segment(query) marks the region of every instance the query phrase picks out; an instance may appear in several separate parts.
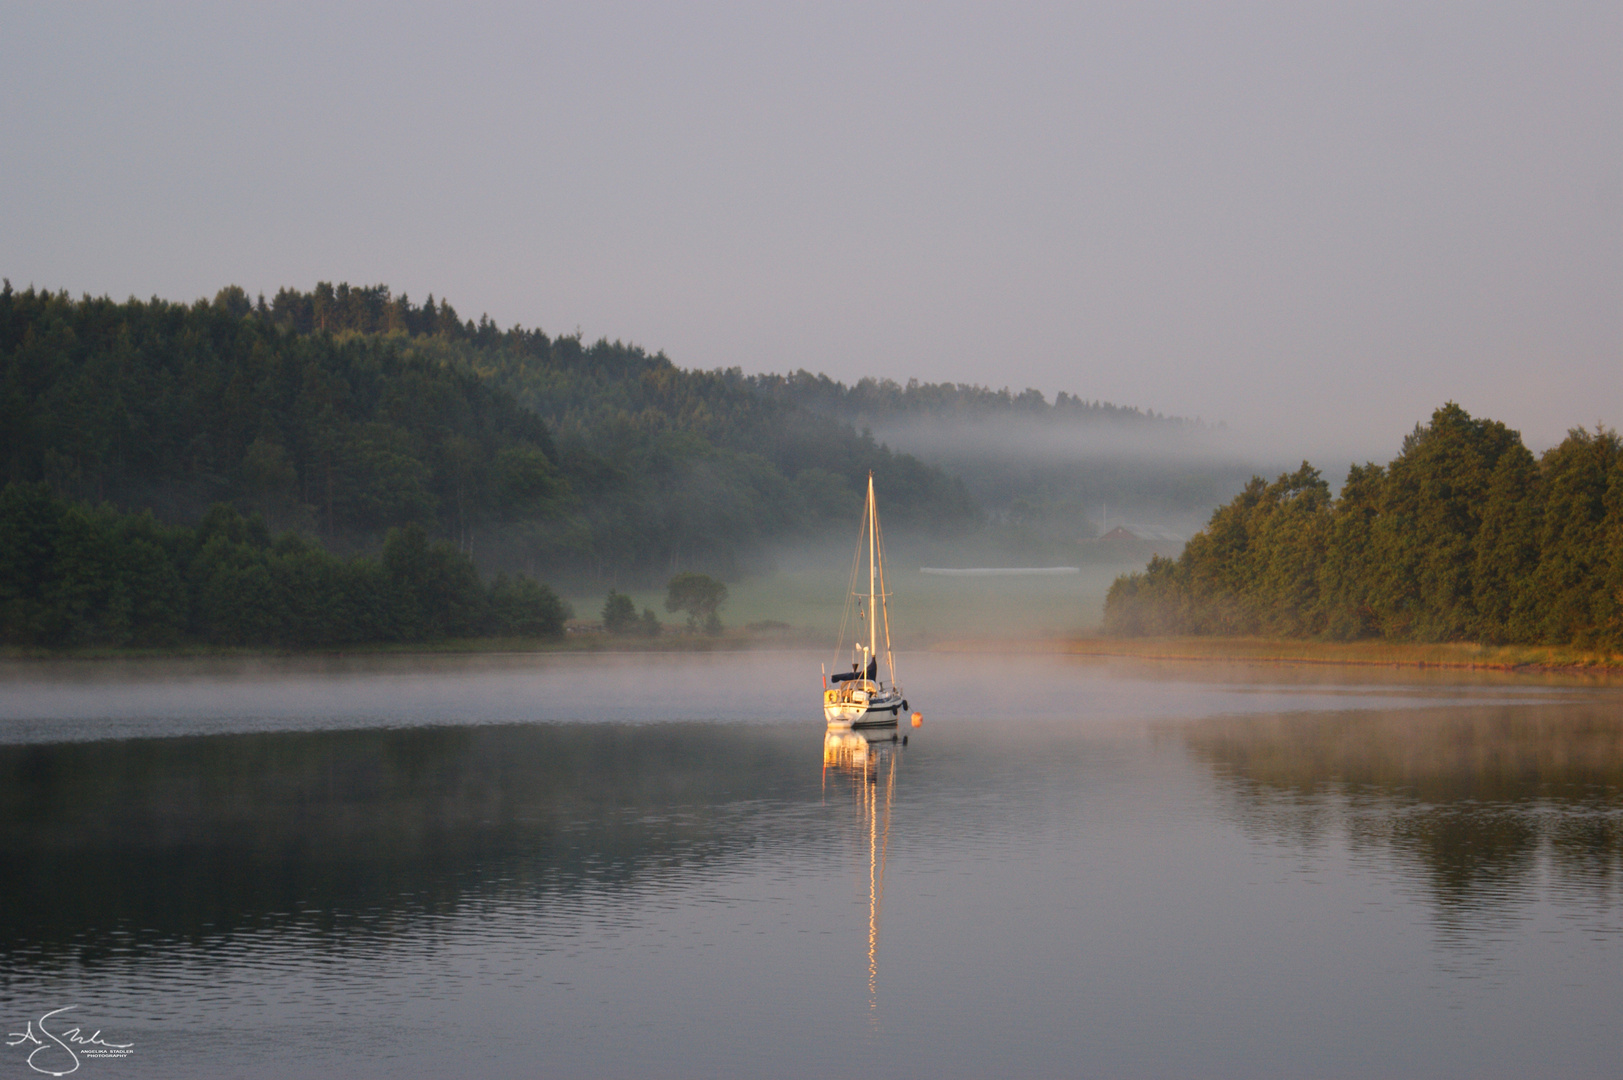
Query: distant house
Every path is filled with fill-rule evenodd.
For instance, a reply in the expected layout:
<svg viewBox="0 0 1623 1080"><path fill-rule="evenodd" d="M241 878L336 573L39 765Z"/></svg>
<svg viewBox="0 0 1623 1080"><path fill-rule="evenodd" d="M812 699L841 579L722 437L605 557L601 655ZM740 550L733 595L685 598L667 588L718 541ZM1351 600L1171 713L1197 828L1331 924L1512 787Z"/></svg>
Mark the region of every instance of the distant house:
<svg viewBox="0 0 1623 1080"><path fill-rule="evenodd" d="M1130 523L1113 528L1099 539L1182 544L1188 538L1171 530L1157 526Z"/></svg>

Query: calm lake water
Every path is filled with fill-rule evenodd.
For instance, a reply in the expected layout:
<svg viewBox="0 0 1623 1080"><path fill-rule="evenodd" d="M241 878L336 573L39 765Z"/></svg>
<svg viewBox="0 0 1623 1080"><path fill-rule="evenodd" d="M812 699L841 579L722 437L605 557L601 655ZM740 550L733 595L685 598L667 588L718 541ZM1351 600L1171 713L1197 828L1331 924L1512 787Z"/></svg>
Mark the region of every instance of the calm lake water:
<svg viewBox="0 0 1623 1080"><path fill-rule="evenodd" d="M1417 674L931 655L900 657L904 684L927 721L904 746L825 745L815 654L400 659L250 665L13 665L0 669L0 984L0 1079L68 1069L68 1052L38 1032L77 1028L131 1052L78 1044L79 1076L970 1077L1613 1077L1623 1074L1623 692L1614 686Z"/></svg>

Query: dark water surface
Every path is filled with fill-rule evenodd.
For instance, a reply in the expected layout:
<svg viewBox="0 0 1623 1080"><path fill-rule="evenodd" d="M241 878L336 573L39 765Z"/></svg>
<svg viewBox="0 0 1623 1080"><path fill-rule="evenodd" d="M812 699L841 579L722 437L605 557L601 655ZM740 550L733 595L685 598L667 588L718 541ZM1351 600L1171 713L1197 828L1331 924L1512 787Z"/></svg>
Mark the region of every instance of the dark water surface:
<svg viewBox="0 0 1623 1080"><path fill-rule="evenodd" d="M345 663L8 666L0 671L0 1020L20 1045L0 1048L0 1079L69 1068L67 1051L38 1035L41 1014L72 1005L45 1025L134 1046L126 1058L80 1055L78 1076L628 1077L633 1076L1618 1077L1623 1063L1623 690L1601 685L1328 671L905 656L906 688L928 719L905 746L827 745L818 712L817 655L408 658Z"/></svg>

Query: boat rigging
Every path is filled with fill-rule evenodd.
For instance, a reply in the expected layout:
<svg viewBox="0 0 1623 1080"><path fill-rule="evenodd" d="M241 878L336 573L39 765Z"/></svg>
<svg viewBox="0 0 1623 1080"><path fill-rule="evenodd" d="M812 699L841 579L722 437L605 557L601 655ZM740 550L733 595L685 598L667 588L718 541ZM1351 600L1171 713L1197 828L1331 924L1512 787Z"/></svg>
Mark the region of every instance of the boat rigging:
<svg viewBox="0 0 1623 1080"><path fill-rule="evenodd" d="M889 595L884 581L882 531L879 524L872 473L869 473L864 514L836 647L836 657L844 651L850 630L866 630L866 641L852 641L850 670L824 677L823 708L828 727L857 729L897 727L900 713L910 708L896 679L888 613ZM867 593L858 592L863 548L867 547ZM878 647L881 627L884 639L884 668L889 681L879 679L881 653Z"/></svg>

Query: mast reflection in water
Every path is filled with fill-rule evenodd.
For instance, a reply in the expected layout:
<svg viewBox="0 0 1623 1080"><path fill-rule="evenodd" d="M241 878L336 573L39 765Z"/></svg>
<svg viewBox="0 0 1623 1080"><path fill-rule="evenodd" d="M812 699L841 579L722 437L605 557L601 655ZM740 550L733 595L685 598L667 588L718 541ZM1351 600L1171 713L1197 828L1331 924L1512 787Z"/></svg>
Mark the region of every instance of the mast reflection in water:
<svg viewBox="0 0 1623 1080"><path fill-rule="evenodd" d="M868 1001L871 1022L877 1021L879 928L884 894L884 879L899 753L893 738L888 735L883 741L871 742L861 732L829 730L824 739L824 793L827 798L830 772L834 774L837 793L848 795L860 815L868 848L868 921L867 925Z"/></svg>

